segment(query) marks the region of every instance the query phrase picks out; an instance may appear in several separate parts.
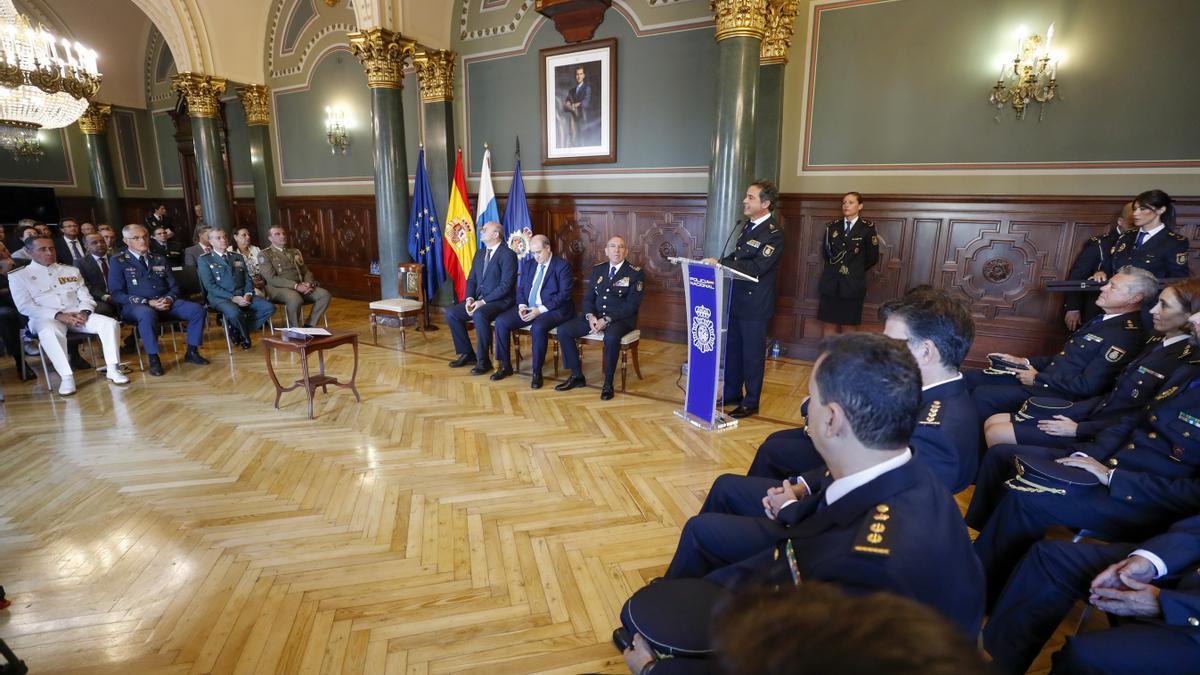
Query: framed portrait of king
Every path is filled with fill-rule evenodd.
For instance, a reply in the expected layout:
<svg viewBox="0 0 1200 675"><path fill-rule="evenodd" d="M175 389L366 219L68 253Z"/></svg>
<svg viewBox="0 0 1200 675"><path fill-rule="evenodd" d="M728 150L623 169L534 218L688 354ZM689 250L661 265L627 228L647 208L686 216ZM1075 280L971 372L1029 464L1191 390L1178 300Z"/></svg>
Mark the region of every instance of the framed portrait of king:
<svg viewBox="0 0 1200 675"><path fill-rule="evenodd" d="M549 165L616 162L616 39L606 39L540 50L540 109L542 140L542 164Z"/></svg>

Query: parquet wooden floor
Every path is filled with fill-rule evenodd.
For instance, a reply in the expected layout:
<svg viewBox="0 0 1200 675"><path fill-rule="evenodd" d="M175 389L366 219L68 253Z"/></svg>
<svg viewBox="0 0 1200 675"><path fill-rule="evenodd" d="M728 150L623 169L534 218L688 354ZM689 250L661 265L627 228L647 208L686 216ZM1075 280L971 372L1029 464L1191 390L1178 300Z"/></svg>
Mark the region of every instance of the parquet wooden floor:
<svg viewBox="0 0 1200 675"><path fill-rule="evenodd" d="M495 383L445 366L452 355L448 331L408 336L408 351L400 351L397 331L383 329L380 347L371 346L364 303L337 300L331 315L332 326L361 330L360 404L343 389L317 395L317 420L306 420L303 393L285 394L277 412L260 347L228 357L215 329L208 335L209 368L184 364L165 347L166 376L156 379L137 372L123 389L84 376L75 397L48 396L45 382L17 384L10 366L2 374L7 401L0 411L0 579L14 605L0 614L0 635L36 672L257 673L626 672L609 639L621 602L666 567L684 520L697 511L714 477L725 471L743 472L765 435L796 423L810 368L796 361L769 362L763 413L733 430L711 434L691 428L671 414L683 399L676 384L684 346L647 340L641 346L643 382L630 375L629 393L601 403L596 387L564 393L529 389L527 375ZM327 357L330 372L349 373L349 350L341 348ZM586 355L587 374L598 384L599 350ZM296 378L297 362L280 357L281 380Z"/></svg>

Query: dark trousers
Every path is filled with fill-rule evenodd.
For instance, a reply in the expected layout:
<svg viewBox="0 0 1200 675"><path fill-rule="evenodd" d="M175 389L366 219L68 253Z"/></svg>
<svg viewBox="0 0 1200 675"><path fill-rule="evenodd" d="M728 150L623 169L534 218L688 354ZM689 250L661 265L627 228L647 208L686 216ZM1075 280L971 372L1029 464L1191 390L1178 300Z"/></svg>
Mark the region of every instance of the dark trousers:
<svg viewBox="0 0 1200 675"><path fill-rule="evenodd" d="M564 366L579 378L583 376L578 347L576 339L588 334L590 330L586 317L578 317L566 321L558 327L557 334ZM621 338L636 327L635 320L616 320L604 330L603 371L605 384L611 385L619 358Z"/></svg>
<svg viewBox="0 0 1200 675"><path fill-rule="evenodd" d="M753 460L747 475L757 477L769 478L777 481L800 474L824 465L824 461L817 452L810 438L803 427L775 432L768 436L760 446Z"/></svg>
<svg viewBox="0 0 1200 675"><path fill-rule="evenodd" d="M275 311L275 304L255 295L249 306L240 307L231 300L223 300L210 303L213 308L221 312L232 330L240 331L240 336L248 338L252 333L268 321Z"/></svg>
<svg viewBox="0 0 1200 675"><path fill-rule="evenodd" d="M549 336L549 331L570 318L571 314L563 309L551 310L538 316L531 322L521 320L518 307L512 307L497 317L495 321L496 347L495 351L497 360L505 364L510 364L510 337L513 330L530 326L532 372L540 373L544 364Z"/></svg>
<svg viewBox="0 0 1200 675"><path fill-rule="evenodd" d="M122 319L137 323L140 336L148 354L155 355L159 354L158 334L160 317L170 319L178 319L187 321L187 344L189 348L199 347L202 343L205 315L205 309L199 304L185 300L176 300L168 310L158 311L146 304L127 304L122 306Z"/></svg>
<svg viewBox="0 0 1200 675"><path fill-rule="evenodd" d="M762 515L752 516L707 512L690 518L684 526L675 554L664 578L698 578L707 576L723 568L747 561L762 554L787 537L787 527ZM722 575L716 575L712 580L725 584ZM746 492L751 488L747 485L741 489Z"/></svg>
<svg viewBox="0 0 1200 675"><path fill-rule="evenodd" d="M975 542L974 547L987 577L989 606L995 600L1017 564L1032 545L1044 538L1048 526L1058 525L1072 529L1087 529L1106 539L1123 541L1144 540L1164 530L1177 520L1194 513L1194 506L1186 512L1173 511L1161 506L1117 499L1111 496L1106 486L1072 486L1066 487L1066 494L1042 492L1026 492L1010 490L1003 496Z"/></svg>
<svg viewBox="0 0 1200 675"><path fill-rule="evenodd" d="M1031 395L1028 389L1013 378L1013 384L990 384L978 387L972 390L972 395L981 425L991 416L998 413L1012 413L1018 411L1022 405Z"/></svg>
<svg viewBox="0 0 1200 675"><path fill-rule="evenodd" d="M120 320L120 307L115 302L97 299L94 312L106 316Z"/></svg>
<svg viewBox="0 0 1200 675"><path fill-rule="evenodd" d="M726 403L740 402L742 406L749 408L758 408L764 378L766 339L769 320L754 320L731 317L729 321L725 354L724 385L724 393L723 398Z"/></svg>
<svg viewBox="0 0 1200 675"><path fill-rule="evenodd" d="M993 664L999 672L1018 675L1026 672L1056 629L1078 600L1087 600L1091 580L1109 565L1124 558L1137 547L1128 544L1096 545L1055 541L1042 541L1033 546L1020 562L999 598L982 633L984 646L993 658ZM1143 655L1146 651L1140 648L1126 656Z"/></svg>
<svg viewBox="0 0 1200 675"><path fill-rule="evenodd" d="M19 370L24 373L24 354L19 330L24 326L25 321L7 295L7 290L4 295L0 295L0 338L7 352L14 360Z"/></svg>
<svg viewBox="0 0 1200 675"><path fill-rule="evenodd" d="M467 315L464 301L445 309L446 322L450 329L456 354L461 355L474 354L479 363L489 363L493 320L511 306L511 302L498 301L486 303L475 310L473 314ZM476 340L473 348L467 329L467 322L473 322L476 335Z"/></svg>

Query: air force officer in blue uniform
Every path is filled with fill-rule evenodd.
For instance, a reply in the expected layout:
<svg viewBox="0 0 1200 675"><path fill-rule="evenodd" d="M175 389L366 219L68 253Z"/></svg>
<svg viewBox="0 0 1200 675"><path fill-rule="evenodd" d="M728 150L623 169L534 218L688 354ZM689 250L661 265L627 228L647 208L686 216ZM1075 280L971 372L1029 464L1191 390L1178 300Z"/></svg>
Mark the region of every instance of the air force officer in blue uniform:
<svg viewBox="0 0 1200 675"><path fill-rule="evenodd" d="M480 231L484 247L475 254L466 285L466 299L444 311L451 332L457 358L449 364L453 369L474 363L471 375L480 375L491 371L490 354L492 323L499 315L513 306L518 269L516 254L504 244L501 224L493 221L484 224ZM465 325L470 321L474 322L476 341L473 348Z"/></svg>
<svg viewBox="0 0 1200 675"><path fill-rule="evenodd" d="M237 252L228 250L227 234L222 230L214 229L208 235L212 250L200 256L197 262L198 275L210 306L220 311L224 316L232 334L243 349L251 348L250 334L262 326L275 312L274 304L255 295L252 276L249 272L245 258Z"/></svg>
<svg viewBox="0 0 1200 675"><path fill-rule="evenodd" d="M113 257L109 266L109 289L113 300L121 306L121 318L138 324L139 334L149 356L149 374L158 376L164 373L159 356L158 334L160 317L187 321L187 350L184 361L199 365L206 365L210 362L198 353L204 330L205 310L201 305L180 298L180 292L167 259L149 252L149 236L144 226L134 224L125 226L122 231L127 250Z"/></svg>
<svg viewBox="0 0 1200 675"><path fill-rule="evenodd" d="M490 379L497 381L513 374L509 353L510 333L517 328L530 327L532 347L532 375L531 388L538 389L543 385L542 369L549 337L549 331L573 316L573 281L571 267L564 259L552 255L549 238L539 233L531 238L529 250L534 259L522 265L516 296L518 305L506 311L495 320L497 360L501 363Z"/></svg>

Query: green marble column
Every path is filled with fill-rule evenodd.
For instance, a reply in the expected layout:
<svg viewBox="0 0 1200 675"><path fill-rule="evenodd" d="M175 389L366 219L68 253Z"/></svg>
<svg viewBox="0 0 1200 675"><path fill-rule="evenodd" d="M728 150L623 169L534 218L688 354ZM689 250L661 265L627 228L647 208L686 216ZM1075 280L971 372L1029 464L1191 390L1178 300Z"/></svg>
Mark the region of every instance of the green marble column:
<svg viewBox="0 0 1200 675"><path fill-rule="evenodd" d="M763 64L759 71L759 82L755 124L755 162L754 177L769 179L779 185L783 121L783 90L785 65L781 63Z"/></svg>
<svg viewBox="0 0 1200 675"><path fill-rule="evenodd" d="M257 241L266 246L269 230L279 224L274 158L271 145L269 91L264 85L252 85L239 88L237 92L246 114L249 134L252 179L254 185Z"/></svg>
<svg viewBox="0 0 1200 675"><path fill-rule="evenodd" d="M99 223L105 223L119 230L123 225L118 199L114 172L106 134L109 119L111 115L111 105L92 103L78 121L79 127L83 134L88 161L90 179L96 206L96 212Z"/></svg>
<svg viewBox="0 0 1200 675"><path fill-rule="evenodd" d="M718 23L718 61L717 84L718 99L715 135L709 181L704 249L707 255L720 258L725 252L723 248L738 218L742 216L741 202L747 186L753 179L755 143L754 116L758 85L760 37L738 35L722 39Z"/></svg>
<svg viewBox="0 0 1200 675"><path fill-rule="evenodd" d="M234 224L232 216L232 196L229 191L226 169L221 143L220 98L226 91L226 81L222 78L194 73L180 73L172 78L173 88L185 96L191 123L199 197L205 224L229 232Z"/></svg>
<svg viewBox="0 0 1200 675"><path fill-rule="evenodd" d="M424 119L424 145L426 152L426 167L440 222L444 222L447 212L456 149L454 131L453 104L453 88L456 54L450 50L420 52L414 59L420 88ZM433 304L447 306L454 304L455 300L451 284L443 284L432 300Z"/></svg>
<svg viewBox="0 0 1200 675"><path fill-rule="evenodd" d="M373 141L374 147L376 215L377 219L381 294L383 298L393 297L399 289L397 263L410 261L408 250L409 198L402 100L404 62L415 53L415 43L385 29L373 28L366 31L349 34L351 49L364 65L372 95Z"/></svg>

